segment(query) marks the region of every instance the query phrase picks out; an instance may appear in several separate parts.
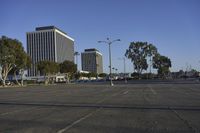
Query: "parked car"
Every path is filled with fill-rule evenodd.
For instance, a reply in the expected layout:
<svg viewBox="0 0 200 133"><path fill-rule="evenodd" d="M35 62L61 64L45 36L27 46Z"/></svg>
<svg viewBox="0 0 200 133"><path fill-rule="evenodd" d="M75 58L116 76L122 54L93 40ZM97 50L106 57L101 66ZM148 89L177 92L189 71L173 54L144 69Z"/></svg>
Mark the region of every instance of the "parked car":
<svg viewBox="0 0 200 133"><path fill-rule="evenodd" d="M5 85L9 86L14 84L13 83L7 80L5 81Z"/></svg>

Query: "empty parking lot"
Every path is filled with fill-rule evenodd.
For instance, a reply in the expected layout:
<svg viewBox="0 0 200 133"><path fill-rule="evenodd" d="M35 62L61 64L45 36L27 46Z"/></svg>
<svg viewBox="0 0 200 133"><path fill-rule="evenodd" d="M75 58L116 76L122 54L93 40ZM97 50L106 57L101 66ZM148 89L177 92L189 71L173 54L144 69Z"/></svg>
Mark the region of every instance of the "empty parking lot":
<svg viewBox="0 0 200 133"><path fill-rule="evenodd" d="M139 82L141 83L123 84L117 84L112 87L106 84L78 84L64 85L36 86L30 86L19 88L0 88L0 132L7 133L50 133L48 132L57 133L122 133L126 132L143 133L153 133L157 132L170 133L196 133L200 132L200 84L183 82L181 83L145 83Z"/></svg>

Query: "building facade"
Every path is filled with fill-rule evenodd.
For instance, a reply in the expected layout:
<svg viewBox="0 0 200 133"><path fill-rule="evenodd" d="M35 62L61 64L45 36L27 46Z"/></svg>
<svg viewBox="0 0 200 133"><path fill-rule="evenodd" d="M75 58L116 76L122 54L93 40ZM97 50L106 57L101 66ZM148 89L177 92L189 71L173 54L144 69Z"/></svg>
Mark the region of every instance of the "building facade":
<svg viewBox="0 0 200 133"><path fill-rule="evenodd" d="M48 60L48 61L52 61L60 63L64 61L64 60L68 60L74 62L74 39L70 37L64 32L54 26L48 26L44 27L37 27L35 32L28 32L26 33L27 43L27 52L30 57L31 57L32 61L32 65L30 69L28 71L28 76L37 76L38 74L37 68L36 65L39 61Z"/></svg>
<svg viewBox="0 0 200 133"><path fill-rule="evenodd" d="M82 53L81 53L82 69L83 71L87 71L96 73L100 74L98 73L103 73L103 63L102 54L96 49L84 49L86 50Z"/></svg>

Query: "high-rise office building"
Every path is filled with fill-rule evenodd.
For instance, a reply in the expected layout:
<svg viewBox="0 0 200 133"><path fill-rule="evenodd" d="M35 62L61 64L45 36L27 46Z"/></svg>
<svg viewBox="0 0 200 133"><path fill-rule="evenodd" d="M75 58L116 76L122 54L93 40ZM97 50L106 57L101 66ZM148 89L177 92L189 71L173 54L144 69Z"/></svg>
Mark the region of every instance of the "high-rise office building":
<svg viewBox="0 0 200 133"><path fill-rule="evenodd" d="M96 49L84 49L86 50L82 53L81 53L82 69L83 71L87 71L96 73L100 74L98 73L103 73L103 69L102 54Z"/></svg>
<svg viewBox="0 0 200 133"><path fill-rule="evenodd" d="M74 39L68 36L66 33L59 29L54 26L47 26L43 27L38 27L37 26L36 31L26 33L27 41L27 52L31 58L32 60L32 65L30 69L28 71L28 76L37 76L38 74L37 68L36 66L37 62L45 60L52 61L60 63L64 61L65 60L73 61L74 63Z"/></svg>

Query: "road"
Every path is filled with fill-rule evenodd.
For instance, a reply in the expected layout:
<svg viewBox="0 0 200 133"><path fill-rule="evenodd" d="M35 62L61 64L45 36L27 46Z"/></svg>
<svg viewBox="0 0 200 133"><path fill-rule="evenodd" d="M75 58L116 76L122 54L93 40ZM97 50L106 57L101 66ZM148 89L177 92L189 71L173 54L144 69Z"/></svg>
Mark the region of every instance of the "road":
<svg viewBox="0 0 200 133"><path fill-rule="evenodd" d="M0 132L5 133L133 133L196 133L200 133L200 84L182 83L171 83L170 82L153 84L149 83L123 84L117 84L112 87L106 84L73 84L69 85L31 86L19 88L0 88Z"/></svg>

